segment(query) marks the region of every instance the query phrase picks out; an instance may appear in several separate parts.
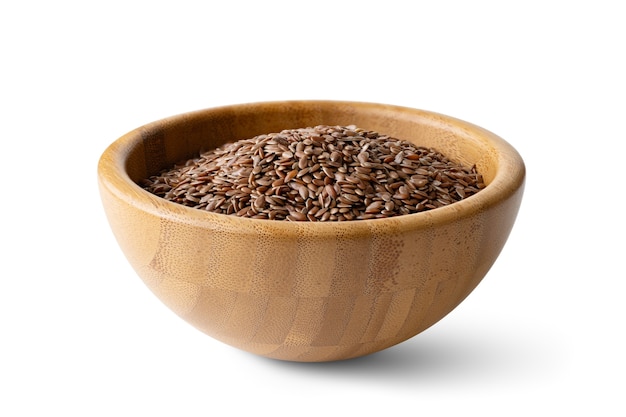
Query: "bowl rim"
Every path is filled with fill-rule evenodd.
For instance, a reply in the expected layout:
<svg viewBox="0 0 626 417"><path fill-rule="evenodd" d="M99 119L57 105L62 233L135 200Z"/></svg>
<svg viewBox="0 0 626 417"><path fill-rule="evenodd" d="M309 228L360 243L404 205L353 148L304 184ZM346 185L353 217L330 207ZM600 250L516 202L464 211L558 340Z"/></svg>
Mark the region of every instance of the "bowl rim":
<svg viewBox="0 0 626 417"><path fill-rule="evenodd" d="M224 229L238 233L256 233L260 230L270 233L278 233L297 237L304 233L321 236L342 234L351 237L369 235L375 230L380 233L422 229L446 224L476 215L502 203L525 185L525 165L521 156L514 147L497 135L479 126L463 120L436 112L402 106L370 102L329 100L283 100L279 101L264 101L218 106L182 113L157 120L136 128L118 138L105 149L98 162L97 170L99 187L108 191L122 201L149 214L209 230ZM443 125L466 137L478 138L486 142L497 151L498 166L493 180L478 193L449 205L421 212L378 219L321 222L256 219L210 212L182 205L157 196L144 189L132 180L125 169L126 161L132 147L137 145L148 132L219 112L249 111L266 106L281 106L285 105L294 107L311 105L322 106L348 106L364 108L371 110L384 110L418 116Z"/></svg>

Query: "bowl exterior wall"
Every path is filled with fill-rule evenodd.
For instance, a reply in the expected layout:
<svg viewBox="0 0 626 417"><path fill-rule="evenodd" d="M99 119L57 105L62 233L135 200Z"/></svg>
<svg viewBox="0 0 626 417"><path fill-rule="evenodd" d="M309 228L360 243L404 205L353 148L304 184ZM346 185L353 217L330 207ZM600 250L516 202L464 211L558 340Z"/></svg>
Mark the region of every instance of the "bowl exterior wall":
<svg viewBox="0 0 626 417"><path fill-rule="evenodd" d="M209 229L197 227L176 219L154 216L118 198L105 187L101 187L101 194L111 227L123 251L134 269L156 296L181 317L210 336L244 350L273 358L298 361L324 361L350 358L369 354L404 341L434 324L451 311L475 288L496 260L512 227L521 199L521 189L510 198L476 216L461 218L446 225L405 231L400 223L392 227L388 221L379 231L375 221L371 222L371 232L357 238L343 235L318 237L303 230L300 235L288 237L277 235L257 224L247 229L233 230L227 222Z"/></svg>

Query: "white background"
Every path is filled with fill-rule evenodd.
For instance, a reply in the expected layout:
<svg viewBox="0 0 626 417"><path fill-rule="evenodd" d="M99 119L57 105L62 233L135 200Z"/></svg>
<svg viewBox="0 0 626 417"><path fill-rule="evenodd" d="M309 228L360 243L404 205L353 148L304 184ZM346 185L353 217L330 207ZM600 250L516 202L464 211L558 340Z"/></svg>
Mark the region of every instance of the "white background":
<svg viewBox="0 0 626 417"><path fill-rule="evenodd" d="M618 1L356 1L228 1L76 2L62 1L3 2L0 8L1 255L0 304L0 416L272 415L485 415L490 416L625 415L624 392L624 236L626 229L623 218L626 73L626 24ZM241 352L205 336L174 315L155 298L130 268L113 238L100 205L96 181L96 165L101 152L123 133L148 122L183 112L227 104L284 99L330 99L381 102L437 111L481 125L508 140L524 157L528 171L526 191L518 219L504 251L485 279L461 306L429 330L393 348L361 359L327 364L300 364L269 360Z"/></svg>

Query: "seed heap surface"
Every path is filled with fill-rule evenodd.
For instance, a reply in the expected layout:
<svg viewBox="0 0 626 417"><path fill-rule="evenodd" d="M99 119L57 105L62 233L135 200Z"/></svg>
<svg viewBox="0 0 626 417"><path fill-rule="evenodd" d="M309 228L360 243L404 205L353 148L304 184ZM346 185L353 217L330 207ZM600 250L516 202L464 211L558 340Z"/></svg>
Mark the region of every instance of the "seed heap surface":
<svg viewBox="0 0 626 417"><path fill-rule="evenodd" d="M142 184L145 189L158 196L183 205L212 212L261 219L299 221L339 221L383 218L419 212L444 206L475 194L486 186L474 167L465 167L452 162L436 150L416 146L410 142L351 126L320 126L287 130L238 141L207 152L147 179Z"/></svg>

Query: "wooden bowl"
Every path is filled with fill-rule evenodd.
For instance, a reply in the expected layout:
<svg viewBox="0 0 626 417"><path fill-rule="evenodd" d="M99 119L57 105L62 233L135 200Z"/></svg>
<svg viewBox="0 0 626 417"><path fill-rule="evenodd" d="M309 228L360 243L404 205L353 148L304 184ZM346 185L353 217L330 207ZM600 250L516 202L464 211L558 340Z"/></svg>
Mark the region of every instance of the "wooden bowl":
<svg viewBox="0 0 626 417"><path fill-rule="evenodd" d="M524 163L517 151L497 135L469 123L436 113L384 104L328 101L286 101L225 106L179 115L145 125L119 138L102 154L98 168L99 186L103 205L113 232L125 256L152 292L180 317L212 337L243 350L272 358L294 361L330 361L356 357L379 351L413 337L447 315L475 288L494 263L510 233L522 199L525 177ZM320 223L252 219L207 212L167 201L142 189L137 183L162 169L224 143L291 128L321 125L355 125L436 149L456 161L476 166L488 185L477 194L450 205L424 212L383 219Z"/></svg>

